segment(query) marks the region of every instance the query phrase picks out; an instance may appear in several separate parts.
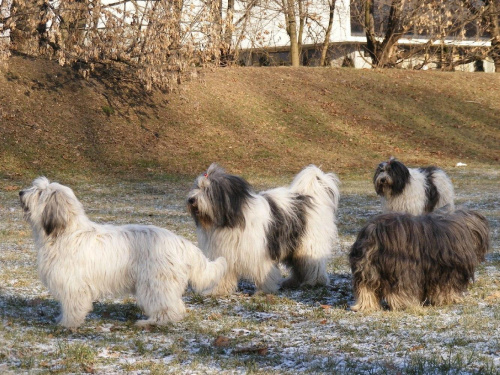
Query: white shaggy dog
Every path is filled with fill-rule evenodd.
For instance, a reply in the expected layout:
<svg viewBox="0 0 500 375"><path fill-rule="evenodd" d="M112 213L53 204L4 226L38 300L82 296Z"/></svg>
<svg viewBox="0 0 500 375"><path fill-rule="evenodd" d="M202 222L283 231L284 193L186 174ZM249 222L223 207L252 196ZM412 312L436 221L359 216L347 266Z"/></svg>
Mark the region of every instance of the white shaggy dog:
<svg viewBox="0 0 500 375"><path fill-rule="evenodd" d="M266 292L275 292L281 287L299 287L303 285L325 285L329 282L326 267L334 245L337 241L336 213L339 199L338 178L332 173L325 174L318 168L312 165L302 170L295 178L289 187L282 187L258 193L254 192L249 184L243 178L228 174L216 164L212 164L207 171L196 179L194 189L189 193L187 201L188 208L197 226L198 241L201 248L209 258L213 259L219 256L225 257L228 263L228 271L222 280L212 293L222 295L235 291L239 278L248 278L255 282L257 289ZM279 261L290 267L291 273L290 277L283 281L280 270L277 266Z"/></svg>
<svg viewBox="0 0 500 375"><path fill-rule="evenodd" d="M382 197L385 212L393 212L408 213L414 215L419 215L431 212L437 209L446 206L451 212L454 208L454 190L451 181L444 171L436 167L416 168L408 168L402 163L391 157L389 161L380 163L375 172L373 181L377 194Z"/></svg>
<svg viewBox="0 0 500 375"><path fill-rule="evenodd" d="M92 222L85 214L83 207L70 188L56 183L50 183L46 177L36 178L31 187L20 192L20 200L26 218L32 227L37 251L38 269L42 281L61 305L62 312L58 320L61 325L67 327L77 327L82 324L88 312L92 310L92 302L100 297L133 293L149 319L138 321L138 325L160 325L181 320L185 313L185 307L181 297L189 282L195 290L200 291L213 288L226 272L226 261L222 257L210 263L200 250L190 242L165 229L147 225L127 225L123 226L103 225Z"/></svg>

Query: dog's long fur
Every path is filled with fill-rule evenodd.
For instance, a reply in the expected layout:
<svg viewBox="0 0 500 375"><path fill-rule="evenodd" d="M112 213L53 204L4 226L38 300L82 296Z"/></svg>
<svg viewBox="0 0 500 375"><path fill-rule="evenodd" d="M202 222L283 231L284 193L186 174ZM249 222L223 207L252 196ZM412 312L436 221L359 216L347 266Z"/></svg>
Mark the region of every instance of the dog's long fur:
<svg viewBox="0 0 500 375"><path fill-rule="evenodd" d="M351 249L349 257L353 278L353 284L356 303L352 310L376 310L381 308L380 301L385 300L391 309L397 310L426 303L437 305L452 303L458 301L474 276L475 267L483 260L489 248L489 230L487 221L483 215L473 211L458 210L452 213L439 212L418 216L396 213L381 214L368 222L359 233Z"/></svg>
<svg viewBox="0 0 500 375"><path fill-rule="evenodd" d="M407 213L415 215L431 212L444 206L448 206L450 210L454 210L454 190L451 181L444 171L436 167L416 168L408 168L398 160L391 158L389 161L380 163L374 174L373 181L377 194L382 197L385 212L393 211Z"/></svg>
<svg viewBox="0 0 500 375"><path fill-rule="evenodd" d="M195 184L187 199L188 208L197 226L198 241L201 248L210 259L223 255L228 260L228 271L223 280L213 292L217 294L228 294L234 291L240 278L249 278L255 282L258 290L265 292L275 292L281 287L298 287L302 285L328 284L326 265L337 239L336 217L339 195L337 176L331 173L325 174L318 168L312 165L302 170L294 179L289 187L282 187L258 193L254 192L251 186L243 178L226 173L219 165L212 164L207 171L196 179ZM291 276L282 282L281 273L277 265L280 261L291 268Z"/></svg>
<svg viewBox="0 0 500 375"><path fill-rule="evenodd" d="M60 303L62 311L59 321L64 327L76 327L82 324L87 314L92 308L92 302L100 297L133 293L149 319L138 321L138 325L160 325L180 320L185 313L185 307L181 298L189 282L194 289L200 292L214 287L226 271L226 261L222 257L210 263L200 250L190 242L165 229L147 225L127 225L123 226L103 225L92 222L85 214L83 207L70 188L56 183L50 183L44 176L36 179L31 187L20 192L20 199L26 218L32 227L37 253L39 274L43 283Z"/></svg>

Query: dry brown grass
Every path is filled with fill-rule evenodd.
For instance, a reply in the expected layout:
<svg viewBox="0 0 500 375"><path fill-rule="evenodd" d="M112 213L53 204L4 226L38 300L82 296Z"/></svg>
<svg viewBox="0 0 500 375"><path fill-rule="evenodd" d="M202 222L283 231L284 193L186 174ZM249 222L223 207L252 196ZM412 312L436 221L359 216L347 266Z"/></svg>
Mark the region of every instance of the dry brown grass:
<svg viewBox="0 0 500 375"><path fill-rule="evenodd" d="M157 92L147 95L131 82L96 78L83 82L72 69L59 67L55 62L14 56L8 68L0 71L0 138L2 142L1 173L8 177L18 175L30 178L35 175L60 173L79 177L101 175L144 177L148 175L191 175L204 169L215 160L236 173L266 177L294 174L305 165L313 163L344 176L369 176L378 162L393 154L411 165L435 164L448 168L460 161L475 167L491 166L498 162L500 139L499 123L500 113L499 89L500 75L392 70L374 71L346 69L293 68L237 68L209 71L182 85L177 93L167 94Z"/></svg>

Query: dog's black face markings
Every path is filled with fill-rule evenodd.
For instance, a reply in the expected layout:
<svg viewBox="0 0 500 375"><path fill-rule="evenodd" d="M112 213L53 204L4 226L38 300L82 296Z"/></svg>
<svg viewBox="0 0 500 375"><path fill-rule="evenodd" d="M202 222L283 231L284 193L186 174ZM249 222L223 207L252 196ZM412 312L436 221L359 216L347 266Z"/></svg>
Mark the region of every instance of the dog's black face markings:
<svg viewBox="0 0 500 375"><path fill-rule="evenodd" d="M387 163L387 167L386 167L388 175L390 176L392 180L391 191L393 196L400 195L403 191L410 178L410 173L407 167L402 163L394 159Z"/></svg>
<svg viewBox="0 0 500 375"><path fill-rule="evenodd" d="M201 222L205 221L205 218L200 212L197 205L197 198L193 197L189 197L187 200L187 207L188 211L191 215L195 222L196 226L200 226ZM196 188L198 188L197 185Z"/></svg>
<svg viewBox="0 0 500 375"><path fill-rule="evenodd" d="M187 199L187 207L197 226L224 228L234 228L238 226L245 227L245 222L244 211L249 199L253 199L251 185L245 180L238 176L227 174L224 169L213 163L205 174L199 177L195 185L195 189L200 189L204 199L211 208L210 214L199 210L198 203L198 197L192 196ZM207 179L207 181L199 180L201 179Z"/></svg>
<svg viewBox="0 0 500 375"><path fill-rule="evenodd" d="M384 184L382 183L377 183L377 180L380 174L384 172L385 172L386 165L387 163L385 162L383 162L379 164L375 172L373 179L373 183L375 187L377 195L383 195L383 190Z"/></svg>
<svg viewBox="0 0 500 375"><path fill-rule="evenodd" d="M210 196L210 200L214 208L217 227L227 227L232 228L245 225L244 211L244 207L251 196L251 188L247 181L240 177L232 175L224 174L224 175L211 181Z"/></svg>
<svg viewBox="0 0 500 375"><path fill-rule="evenodd" d="M377 194L383 197L384 193L384 188L387 186L390 190L392 196L400 195L403 191L410 178L410 173L407 167L402 163L394 159L390 159L389 161L380 163L375 172L373 179L374 186ZM382 173L386 173L386 177L379 178Z"/></svg>
<svg viewBox="0 0 500 375"><path fill-rule="evenodd" d="M419 171L425 175L427 185L425 193L426 193L426 199L425 212L432 212L436 206L439 200L440 196L437 188L434 182L434 173L439 169L431 166L432 167L420 168L419 167Z"/></svg>
<svg viewBox="0 0 500 375"><path fill-rule="evenodd" d="M273 260L278 261L284 258L290 258L297 247L306 229L306 211L311 205L311 196L298 194L294 196L291 211L287 211L280 208L273 199L273 198L266 194L262 195L267 201L270 207L271 213L271 222L266 234L267 244L268 250L270 255Z"/></svg>
<svg viewBox="0 0 500 375"><path fill-rule="evenodd" d="M21 207L24 213L27 214L29 213L29 208L26 203L24 198L23 197L26 193L27 192L23 190L19 192L19 196Z"/></svg>

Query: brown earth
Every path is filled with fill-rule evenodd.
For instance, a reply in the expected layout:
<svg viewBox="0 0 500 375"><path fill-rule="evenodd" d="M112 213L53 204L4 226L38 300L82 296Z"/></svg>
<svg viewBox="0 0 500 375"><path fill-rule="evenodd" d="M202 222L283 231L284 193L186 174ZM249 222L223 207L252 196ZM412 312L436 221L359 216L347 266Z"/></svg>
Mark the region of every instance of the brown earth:
<svg viewBox="0 0 500 375"><path fill-rule="evenodd" d="M25 179L42 174L52 176L63 175L83 178L101 176L132 178L136 177L197 174L215 160L233 173L260 176L292 175L310 162L343 175L370 176L377 163L393 155L410 165L436 165L451 169L459 161L474 167L498 166L500 151L500 74L432 72L397 70L370 70L274 67L264 68L224 68L205 72L180 86L175 93L145 93L135 83L125 79L92 78L84 81L72 68L61 67L54 61L15 56L0 71L0 177Z"/></svg>

